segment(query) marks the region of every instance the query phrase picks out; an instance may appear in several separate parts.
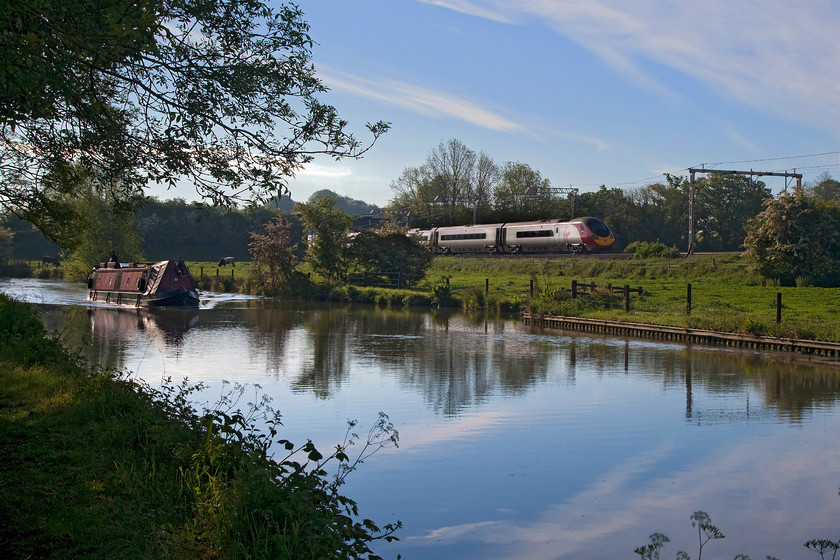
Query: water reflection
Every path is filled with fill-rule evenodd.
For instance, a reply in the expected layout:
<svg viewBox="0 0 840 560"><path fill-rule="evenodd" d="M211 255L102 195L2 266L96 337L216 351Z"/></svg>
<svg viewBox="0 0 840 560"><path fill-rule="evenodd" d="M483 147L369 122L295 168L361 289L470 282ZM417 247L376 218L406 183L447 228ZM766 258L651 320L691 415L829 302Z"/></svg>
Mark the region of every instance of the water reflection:
<svg viewBox="0 0 840 560"><path fill-rule="evenodd" d="M170 352L179 360L191 331L201 331L204 356L222 369L237 369L249 361L263 373L290 380L291 390L330 400L350 378L355 363L393 374L404 389L421 394L429 409L448 418L488 401L494 394L515 398L548 381L574 387L580 369L601 378L632 374L660 384L663 389L681 388L685 395L684 419L695 424L759 420L769 414L787 422L798 423L815 410L835 406L840 398L840 370L821 367L787 354L774 355L626 340L528 328L512 318L501 319L436 312L287 304L275 302L248 301L228 308L223 302L202 311L177 309L145 310L129 308L40 305L46 326L93 361L119 370L130 365L126 353ZM726 402L716 399L714 409L695 397L695 393L739 396ZM241 337L248 347L233 347L225 343ZM751 404L750 392L761 397Z"/></svg>
<svg viewBox="0 0 840 560"><path fill-rule="evenodd" d="M835 435L840 427L840 368L823 366L792 355L749 352L534 329L511 317L466 316L444 312L285 303L215 295L196 314L148 314L129 309L68 305L68 292L52 301L41 285L24 289L38 295L45 322L94 361L116 369L128 368L150 381L169 376L220 385L221 379L260 384L284 416L283 436L295 442L310 438L324 450L341 440L346 419L372 420L380 410L388 412L402 434L400 448L378 455L350 478L346 492L360 503L362 515L386 523L400 518L406 526L399 543L375 551L384 557L427 558L628 558L652 531L663 531L687 549L688 514L697 509L706 509L731 537L713 551L729 559L742 552L755 556L800 557L802 541L835 535L840 514L836 477L840 454Z"/></svg>

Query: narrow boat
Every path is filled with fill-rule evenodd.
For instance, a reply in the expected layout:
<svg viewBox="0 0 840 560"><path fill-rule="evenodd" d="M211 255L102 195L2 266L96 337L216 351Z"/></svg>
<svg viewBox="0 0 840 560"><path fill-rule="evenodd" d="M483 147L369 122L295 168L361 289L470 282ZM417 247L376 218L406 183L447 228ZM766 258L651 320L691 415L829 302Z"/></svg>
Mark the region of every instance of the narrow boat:
<svg viewBox="0 0 840 560"><path fill-rule="evenodd" d="M183 261L177 261L162 261L155 263L123 263L107 262L94 266L88 279L89 300L138 307L162 307L166 306L199 307L199 297L191 274Z"/></svg>

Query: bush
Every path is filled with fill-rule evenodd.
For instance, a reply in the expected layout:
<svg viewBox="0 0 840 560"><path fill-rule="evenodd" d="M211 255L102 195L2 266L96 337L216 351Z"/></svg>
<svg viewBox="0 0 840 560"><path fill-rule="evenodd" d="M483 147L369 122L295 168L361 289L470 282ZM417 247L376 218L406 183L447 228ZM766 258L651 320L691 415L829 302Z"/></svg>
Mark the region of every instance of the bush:
<svg viewBox="0 0 840 560"><path fill-rule="evenodd" d="M625 252L634 253L634 259L661 258L677 258L680 254L679 250L676 246L668 247L660 242L645 242L637 241L630 244L625 248Z"/></svg>
<svg viewBox="0 0 840 560"><path fill-rule="evenodd" d="M451 286L447 283L441 282L433 287L431 300L433 304L439 307L454 307L458 305L458 300L454 297Z"/></svg>
<svg viewBox="0 0 840 560"><path fill-rule="evenodd" d="M26 366L41 365L56 365L75 361L54 338L48 335L34 307L27 304L13 299L4 293L0 293L0 355L4 358Z"/></svg>

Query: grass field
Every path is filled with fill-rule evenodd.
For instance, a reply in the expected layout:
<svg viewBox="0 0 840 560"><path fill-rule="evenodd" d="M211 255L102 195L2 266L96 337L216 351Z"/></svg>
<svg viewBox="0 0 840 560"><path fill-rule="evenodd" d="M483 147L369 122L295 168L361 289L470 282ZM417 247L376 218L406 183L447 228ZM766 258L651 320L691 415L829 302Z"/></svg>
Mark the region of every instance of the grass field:
<svg viewBox="0 0 840 560"><path fill-rule="evenodd" d="M427 283L448 278L455 294L462 299L479 289L490 306L497 301L519 302L526 306L542 293L553 290L570 291L573 280L584 283L642 288L643 295L630 294L630 312L625 312L623 296L599 297L600 306L585 306L581 314L589 317L738 332L749 332L788 337L840 341L840 289L808 287L777 287L750 272L746 258L736 254L699 255L686 259L624 260L578 257L551 259L519 259L512 261L497 259L469 259L437 258L427 276ZM776 323L776 293L782 293L782 322ZM691 283L691 313L687 312L687 288Z"/></svg>

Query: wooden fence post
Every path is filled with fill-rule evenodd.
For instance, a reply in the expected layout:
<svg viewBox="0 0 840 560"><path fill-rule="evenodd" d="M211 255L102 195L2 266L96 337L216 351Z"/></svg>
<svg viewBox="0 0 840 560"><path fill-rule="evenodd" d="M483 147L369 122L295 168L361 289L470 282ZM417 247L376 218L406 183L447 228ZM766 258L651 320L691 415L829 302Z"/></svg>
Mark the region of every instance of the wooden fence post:
<svg viewBox="0 0 840 560"><path fill-rule="evenodd" d="M489 292L489 278L486 278L485 281L485 294L486 296Z"/></svg>
<svg viewBox="0 0 840 560"><path fill-rule="evenodd" d="M532 278L530 281L530 297L533 298L534 296L534 281Z"/></svg>
<svg viewBox="0 0 840 560"><path fill-rule="evenodd" d="M687 298L686 307L686 312L689 316L691 313L691 308L692 304L691 299L691 283L687 284L687 290L686 294Z"/></svg>
<svg viewBox="0 0 840 560"><path fill-rule="evenodd" d="M577 297L577 282L576 280L572 280L571 291L571 298L574 299Z"/></svg>
<svg viewBox="0 0 840 560"><path fill-rule="evenodd" d="M779 292L777 292L776 297L776 322L777 324L781 323L782 298L782 294Z"/></svg>
<svg viewBox="0 0 840 560"><path fill-rule="evenodd" d="M629 285L624 285L624 302L625 312L629 312L630 308L630 290Z"/></svg>

